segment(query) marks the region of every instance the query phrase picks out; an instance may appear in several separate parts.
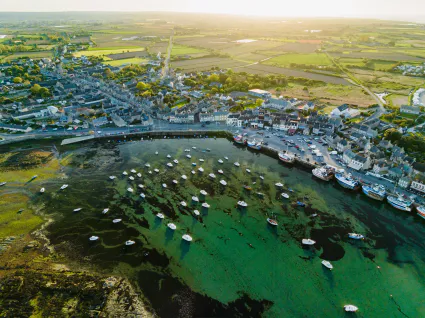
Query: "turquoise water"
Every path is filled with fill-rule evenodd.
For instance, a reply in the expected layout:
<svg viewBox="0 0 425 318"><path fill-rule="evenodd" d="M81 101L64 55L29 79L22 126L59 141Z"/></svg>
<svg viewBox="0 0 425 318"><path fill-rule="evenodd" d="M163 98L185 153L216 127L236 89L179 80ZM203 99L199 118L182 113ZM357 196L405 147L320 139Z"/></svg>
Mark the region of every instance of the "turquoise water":
<svg viewBox="0 0 425 318"><path fill-rule="evenodd" d="M67 167L69 189L47 194L36 199L45 204L45 209L61 217L49 229L52 242L61 250L73 256L83 256L84 261L108 273L125 275L136 281L156 312L163 317L219 316L268 317L344 317L343 305L352 303L360 308L356 315L360 317L425 317L424 248L425 223L411 214L398 211L384 203L374 201L357 192L346 191L333 181L328 183L313 178L310 171L283 165L275 159L235 145L224 139L186 139L182 140L159 140L152 142L134 142L117 145L117 160L104 169ZM350 231L366 235L365 241L353 241L346 236ZM210 209L204 209L190 199L194 195L211 204ZM313 247L302 247L302 238L311 238L317 242ZM279 227L271 227L265 220L273 214L277 219ZM323 259L331 261L335 270L330 271L320 264ZM88 238L92 235L100 236L100 241L89 245ZM188 232L194 240L189 244L180 238ZM249 207L241 209L236 206L239 200L247 201ZM165 164L176 158L180 163L169 169ZM170 220L178 226L176 231L169 230L166 225ZM135 182L121 175L124 170L135 177ZM134 246L125 247L124 242L131 239L137 242ZM58 180L47 188L58 187L65 182ZM141 172L142 179L131 173L131 168ZM290 199L281 199L281 191L290 194ZM297 199L308 205L304 208L296 206ZM154 215L159 212L167 216L162 221ZM191 159L186 158L185 148L190 148ZM108 175L117 175L116 181L108 181ZM225 188L219 184L221 178L229 184ZM283 190L276 188L276 181L284 184ZM202 188L209 193L204 198L199 192ZM116 217L124 220L118 224L111 223ZM207 176L212 171L216 174L215 181ZM105 216L100 212L108 206L110 210ZM135 190L133 195L125 190L130 186ZM197 217L192 213L196 208L202 213ZM245 190L242 185L251 185L252 191ZM84 208L78 213L71 212L76 207ZM144 200L138 196L142 191L147 195ZM145 190L138 189L136 184L144 184ZM181 180L181 174L187 174L188 180ZM224 170L224 176L217 174L218 169ZM233 165L236 160L242 165L238 168ZM178 186L171 183L173 179L179 180ZM187 202L187 208L180 205L181 201ZM257 192L265 193L264 197L257 196ZM167 183L167 189L162 188L161 183ZM197 170L202 165L204 174ZM156 168L161 171L157 174L152 171ZM216 162L221 157L223 164ZM149 162L152 168L144 167ZM210 147L211 152L202 151Z"/></svg>

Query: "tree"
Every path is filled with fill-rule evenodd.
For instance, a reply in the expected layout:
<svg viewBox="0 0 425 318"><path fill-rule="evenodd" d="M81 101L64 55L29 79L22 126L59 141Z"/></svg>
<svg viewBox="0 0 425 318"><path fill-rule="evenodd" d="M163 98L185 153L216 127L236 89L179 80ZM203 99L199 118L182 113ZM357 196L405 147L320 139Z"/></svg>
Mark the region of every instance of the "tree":
<svg viewBox="0 0 425 318"><path fill-rule="evenodd" d="M401 139L402 135L398 130L394 128L389 128L391 129L386 130L384 134L384 138L394 143L395 142Z"/></svg>
<svg viewBox="0 0 425 318"><path fill-rule="evenodd" d="M136 86L136 88L140 91L144 91L149 89L152 87L148 84L143 82L138 82Z"/></svg>
<svg viewBox="0 0 425 318"><path fill-rule="evenodd" d="M261 99L257 99L255 103L256 107L258 107L262 106L264 101Z"/></svg>
<svg viewBox="0 0 425 318"><path fill-rule="evenodd" d="M30 89L30 90L33 95L37 95L39 92L41 88L41 86L37 84L34 84Z"/></svg>
<svg viewBox="0 0 425 318"><path fill-rule="evenodd" d="M219 80L219 76L216 74L212 74L208 76L207 81L209 83L214 82L218 82Z"/></svg>
<svg viewBox="0 0 425 318"><path fill-rule="evenodd" d="M24 82L22 81L24 80L20 77L15 77L13 80L13 82L16 84Z"/></svg>

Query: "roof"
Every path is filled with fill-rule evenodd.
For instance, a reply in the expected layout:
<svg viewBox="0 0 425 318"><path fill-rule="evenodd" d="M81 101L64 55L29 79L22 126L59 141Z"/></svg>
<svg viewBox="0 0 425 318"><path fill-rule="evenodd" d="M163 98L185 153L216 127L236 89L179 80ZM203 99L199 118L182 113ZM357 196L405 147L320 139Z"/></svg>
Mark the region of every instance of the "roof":
<svg viewBox="0 0 425 318"><path fill-rule="evenodd" d="M342 112L347 109L348 109L348 105L346 104L344 104L336 108L340 111L341 112Z"/></svg>

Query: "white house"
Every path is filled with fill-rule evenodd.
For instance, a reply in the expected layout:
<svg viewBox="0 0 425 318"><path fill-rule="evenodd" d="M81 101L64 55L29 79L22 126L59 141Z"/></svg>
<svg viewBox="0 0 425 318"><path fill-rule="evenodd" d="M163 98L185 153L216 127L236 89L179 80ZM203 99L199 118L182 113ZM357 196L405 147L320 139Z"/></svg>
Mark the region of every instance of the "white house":
<svg viewBox="0 0 425 318"><path fill-rule="evenodd" d="M227 117L226 121L226 125L233 126L237 126L238 124L238 119L240 116L240 114L229 114Z"/></svg>
<svg viewBox="0 0 425 318"><path fill-rule="evenodd" d="M410 186L411 189L422 192L423 193L425 193L425 185L421 182L416 181L412 181L411 185Z"/></svg>
<svg viewBox="0 0 425 318"><path fill-rule="evenodd" d="M348 111L349 108L347 104L344 104L332 110L330 114L331 117L340 117L344 112Z"/></svg>
<svg viewBox="0 0 425 318"><path fill-rule="evenodd" d="M290 109L292 106L292 104L284 99L282 99L270 98L264 106L269 108L280 109Z"/></svg>
<svg viewBox="0 0 425 318"><path fill-rule="evenodd" d="M267 99L272 97L272 94L269 92L264 90L258 89L252 89L248 91L249 94L253 96Z"/></svg>
<svg viewBox="0 0 425 318"><path fill-rule="evenodd" d="M214 119L214 121L218 121L222 122L223 121L227 121L227 120L229 113L225 111L217 111L219 112L215 112L213 113Z"/></svg>
<svg viewBox="0 0 425 318"><path fill-rule="evenodd" d="M201 113L200 116L200 122L204 123L205 122L213 122L214 120L214 115L211 113Z"/></svg>
<svg viewBox="0 0 425 318"><path fill-rule="evenodd" d="M337 151L341 153L342 153L346 150L351 148L351 147L350 143L345 139L340 140L337 144Z"/></svg>
<svg viewBox="0 0 425 318"><path fill-rule="evenodd" d="M370 158L368 157L363 157L354 153L350 150L346 150L343 154L343 160L345 164L349 167L356 170L365 170L370 168L371 162Z"/></svg>

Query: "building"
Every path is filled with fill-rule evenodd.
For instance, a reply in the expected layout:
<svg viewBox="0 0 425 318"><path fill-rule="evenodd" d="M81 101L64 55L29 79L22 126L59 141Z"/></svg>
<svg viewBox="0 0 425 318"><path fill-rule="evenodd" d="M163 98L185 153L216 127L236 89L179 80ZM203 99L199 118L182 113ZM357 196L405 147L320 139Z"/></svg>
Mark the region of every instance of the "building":
<svg viewBox="0 0 425 318"><path fill-rule="evenodd" d="M200 122L202 123L209 122L213 122L214 120L214 114L212 113L201 113L199 117L200 118Z"/></svg>
<svg viewBox="0 0 425 318"><path fill-rule="evenodd" d="M411 185L410 186L411 189L414 190L424 193L425 193L425 185L421 182L416 181L412 181Z"/></svg>
<svg viewBox="0 0 425 318"><path fill-rule="evenodd" d="M240 114L229 114L226 120L226 125L233 126L237 126L238 124L238 119L240 116Z"/></svg>
<svg viewBox="0 0 425 318"><path fill-rule="evenodd" d="M229 113L230 112L222 111L218 111L213 113L214 119L214 121L219 122L227 121L227 120Z"/></svg>
<svg viewBox="0 0 425 318"><path fill-rule="evenodd" d="M344 114L344 112L348 111L349 108L347 104L344 104L332 110L330 114L331 117L338 117Z"/></svg>
<svg viewBox="0 0 425 318"><path fill-rule="evenodd" d="M403 177L399 179L398 184L401 187L406 189L408 188L410 183L410 179L407 177Z"/></svg>
<svg viewBox="0 0 425 318"><path fill-rule="evenodd" d="M336 146L338 152L342 153L347 150L350 149L351 149L351 144L345 139L340 140L337 144L337 148Z"/></svg>
<svg viewBox="0 0 425 318"><path fill-rule="evenodd" d="M379 175L387 174L389 169L389 167L387 163L383 160L375 163L372 169L375 174L381 174Z"/></svg>
<svg viewBox="0 0 425 318"><path fill-rule="evenodd" d="M11 131L28 132L32 131L31 127L27 127L18 125L14 125L4 124L0 123L0 129L3 129Z"/></svg>
<svg viewBox="0 0 425 318"><path fill-rule="evenodd" d="M278 109L281 110L288 109L292 107L292 104L284 99L282 99L270 98L264 106L268 108Z"/></svg>
<svg viewBox="0 0 425 318"><path fill-rule="evenodd" d="M258 89L252 89L248 91L248 93L249 95L261 98L268 99L272 97L272 94L269 92L264 90Z"/></svg>
<svg viewBox="0 0 425 318"><path fill-rule="evenodd" d="M359 155L354 153L350 150L346 150L343 154L343 160L347 165L348 167L353 169L356 170L365 170L370 168L371 162L370 158L368 157L363 157Z"/></svg>
<svg viewBox="0 0 425 318"><path fill-rule="evenodd" d="M404 113L417 115L420 114L420 107L404 105L403 104L400 108L400 113Z"/></svg>

